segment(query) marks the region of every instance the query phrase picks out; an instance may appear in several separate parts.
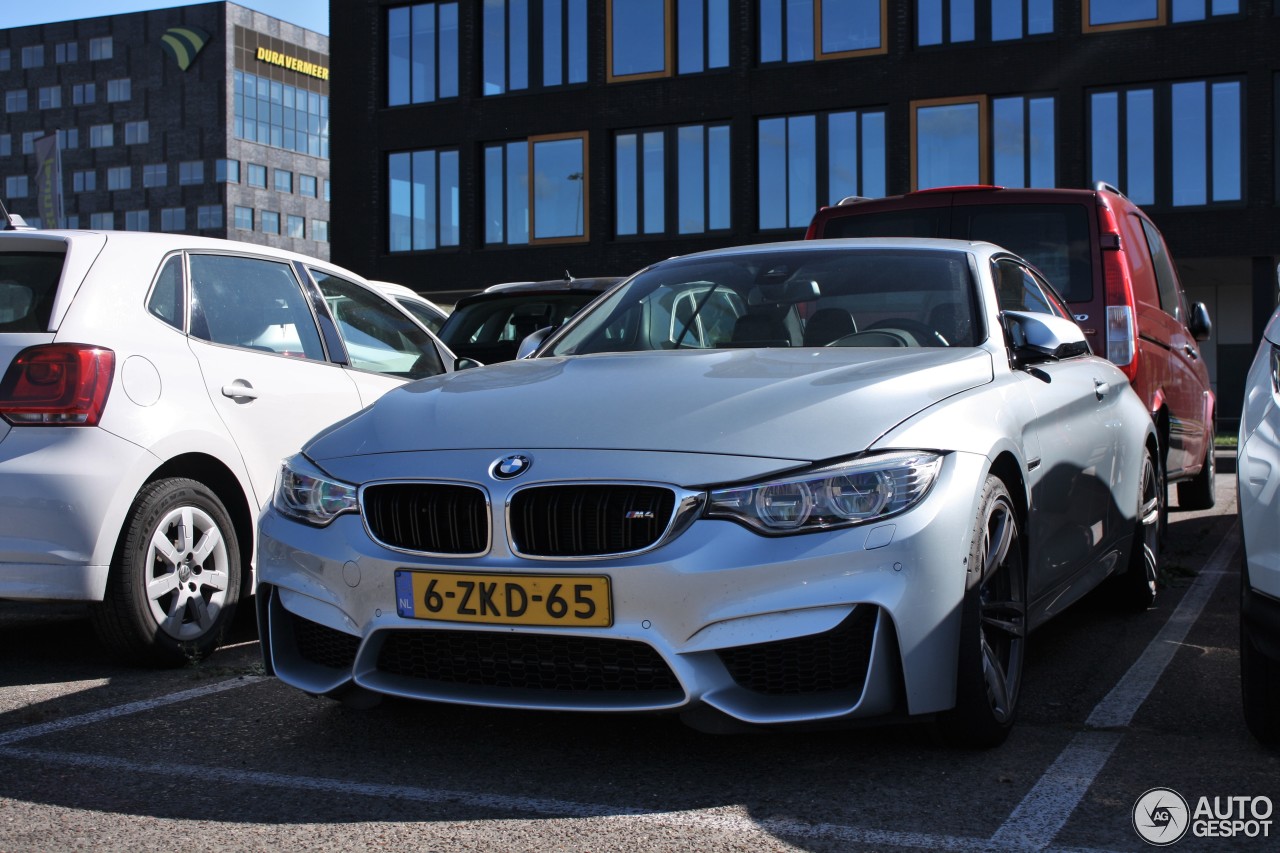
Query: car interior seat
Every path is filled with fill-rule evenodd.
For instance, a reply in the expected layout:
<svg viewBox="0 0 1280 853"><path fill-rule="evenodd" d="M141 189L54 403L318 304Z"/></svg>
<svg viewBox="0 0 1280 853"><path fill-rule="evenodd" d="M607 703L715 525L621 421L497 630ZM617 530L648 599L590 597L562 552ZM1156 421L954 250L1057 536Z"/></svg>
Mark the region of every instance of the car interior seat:
<svg viewBox="0 0 1280 853"><path fill-rule="evenodd" d="M805 324L803 341L805 346L824 346L858 331L855 319L848 309L836 307L818 308Z"/></svg>

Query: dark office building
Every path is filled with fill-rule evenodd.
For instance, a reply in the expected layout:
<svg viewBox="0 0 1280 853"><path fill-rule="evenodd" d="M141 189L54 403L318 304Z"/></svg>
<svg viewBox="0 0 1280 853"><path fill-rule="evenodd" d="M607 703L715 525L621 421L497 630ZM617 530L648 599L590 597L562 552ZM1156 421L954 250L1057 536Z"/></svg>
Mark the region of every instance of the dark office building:
<svg viewBox="0 0 1280 853"><path fill-rule="evenodd" d="M278 246L322 258L329 257L328 37L231 3L219 2L0 30L0 91L5 99L0 119L0 173L4 200L10 210L39 225L190 233ZM61 165L61 211L41 204L42 187L37 186L38 161L45 148L38 140L56 132Z"/></svg>

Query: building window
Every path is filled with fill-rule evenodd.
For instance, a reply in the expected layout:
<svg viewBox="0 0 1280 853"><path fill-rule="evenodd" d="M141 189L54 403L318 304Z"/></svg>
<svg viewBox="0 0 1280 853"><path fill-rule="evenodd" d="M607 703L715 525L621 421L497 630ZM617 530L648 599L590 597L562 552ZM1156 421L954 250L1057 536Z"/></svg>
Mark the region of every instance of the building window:
<svg viewBox="0 0 1280 853"><path fill-rule="evenodd" d="M113 53L112 37L103 37L101 38L94 38L89 40L89 46L90 60L112 59Z"/></svg>
<svg viewBox="0 0 1280 853"><path fill-rule="evenodd" d="M197 208L197 228L201 230L221 228L223 223L223 207L220 205L202 205Z"/></svg>
<svg viewBox="0 0 1280 853"><path fill-rule="evenodd" d="M315 176L305 175L299 175L299 194L305 197L316 198L317 194L317 181Z"/></svg>
<svg viewBox="0 0 1280 853"><path fill-rule="evenodd" d="M666 173L665 150L666 131L657 130L638 133L619 133L615 138L615 231L618 236L632 236L640 234L666 234Z"/></svg>
<svg viewBox="0 0 1280 853"><path fill-rule="evenodd" d="M1241 14L1241 4L1236 0L1171 0L1170 19L1172 23L1179 23L1206 20L1211 17L1220 17L1235 16Z"/></svg>
<svg viewBox="0 0 1280 853"><path fill-rule="evenodd" d="M392 106L428 102L458 96L458 3L423 3L388 9L388 104Z"/></svg>
<svg viewBox="0 0 1280 853"><path fill-rule="evenodd" d="M23 89L7 91L5 100L6 112L10 114L14 113L25 112L28 106L28 95L27 90Z"/></svg>
<svg viewBox="0 0 1280 853"><path fill-rule="evenodd" d="M991 99L991 151L993 180L995 184L1007 187L1056 187L1055 100L1052 96L995 98Z"/></svg>
<svg viewBox="0 0 1280 853"><path fill-rule="evenodd" d="M229 160L219 159L215 161L215 182L220 183L240 183L240 162L237 160ZM202 181L202 163L201 165L201 183Z"/></svg>
<svg viewBox="0 0 1280 853"><path fill-rule="evenodd" d="M729 129L727 125L692 125L683 127L618 134L615 138L615 231L620 236L705 233L730 228Z"/></svg>
<svg viewBox="0 0 1280 853"><path fill-rule="evenodd" d="M73 96L72 101L73 105L84 105L94 103L96 95L96 88L94 83L74 84L72 90Z"/></svg>
<svg viewBox="0 0 1280 853"><path fill-rule="evenodd" d="M12 135L7 133L5 134L0 134L0 156L11 156L12 152Z"/></svg>
<svg viewBox="0 0 1280 853"><path fill-rule="evenodd" d="M389 252L428 250L459 245L460 235L459 182L459 153L455 150L425 150L390 154L388 158L389 193Z"/></svg>
<svg viewBox="0 0 1280 853"><path fill-rule="evenodd" d="M78 46L76 42L59 43L55 47L55 64L62 64L76 62L78 58Z"/></svg>
<svg viewBox="0 0 1280 853"><path fill-rule="evenodd" d="M872 110L768 118L759 121L759 172L758 225L761 230L805 227L818 207L834 203L847 196L884 196L887 168L884 111Z"/></svg>
<svg viewBox="0 0 1280 853"><path fill-rule="evenodd" d="M28 177L23 175L5 177L5 190L7 198L25 198L28 194Z"/></svg>
<svg viewBox="0 0 1280 853"><path fill-rule="evenodd" d="M728 0L607 0L607 69L609 82L645 79L681 74L699 73L710 69L727 67L729 48L729 21Z"/></svg>
<svg viewBox="0 0 1280 853"><path fill-rule="evenodd" d="M329 157L329 97L236 70L234 74L234 136L245 140L323 158Z"/></svg>
<svg viewBox="0 0 1280 853"><path fill-rule="evenodd" d="M911 189L991 183L991 174L996 171L1012 186L1056 186L1055 106L1053 97L1017 97L990 99L986 95L911 102Z"/></svg>
<svg viewBox="0 0 1280 853"><path fill-rule="evenodd" d="M121 79L109 80L107 83L107 102L121 102L131 100L131 80L128 78Z"/></svg>
<svg viewBox="0 0 1280 853"><path fill-rule="evenodd" d="M260 211L260 226L262 233L273 234L280 234L280 228L279 213L272 211Z"/></svg>
<svg viewBox="0 0 1280 853"><path fill-rule="evenodd" d="M149 142L149 121L125 122L125 144L141 144Z"/></svg>
<svg viewBox="0 0 1280 853"><path fill-rule="evenodd" d="M109 230L114 229L114 212L102 212L90 214L90 228L97 230Z"/></svg>
<svg viewBox="0 0 1280 853"><path fill-rule="evenodd" d="M584 242L588 239L587 133L572 133L530 138L525 141L485 147L485 195L486 243L529 244ZM538 179L528 180L531 174Z"/></svg>
<svg viewBox="0 0 1280 853"><path fill-rule="evenodd" d="M240 206L234 206L233 212L234 220L234 227L237 229L251 231L254 229L254 216L252 208Z"/></svg>
<svg viewBox="0 0 1280 853"><path fill-rule="evenodd" d="M58 131L58 142L60 150L72 150L78 148L79 144L79 133L78 128L72 128Z"/></svg>
<svg viewBox="0 0 1280 853"><path fill-rule="evenodd" d="M1090 92L1089 101L1090 135L1090 166L1092 178L1116 185L1137 204L1183 206L1200 206L1223 203L1237 203L1243 200L1243 82L1228 80L1175 82L1158 86Z"/></svg>
<svg viewBox="0 0 1280 853"><path fill-rule="evenodd" d="M113 145L113 126L109 124L105 125L98 125L90 127L90 148L109 147Z"/></svg>
<svg viewBox="0 0 1280 853"><path fill-rule="evenodd" d="M293 193L293 173L290 171L277 169L274 173L274 187L277 192L286 193Z"/></svg>
<svg viewBox="0 0 1280 853"><path fill-rule="evenodd" d="M329 242L329 222L322 220L312 220L312 239L318 242Z"/></svg>
<svg viewBox="0 0 1280 853"><path fill-rule="evenodd" d="M331 202L331 181L328 179L324 179L322 183L323 193L322 198L324 202Z"/></svg>
<svg viewBox="0 0 1280 853"><path fill-rule="evenodd" d="M143 187L161 187L167 185L167 164L147 164L142 167L143 181Z"/></svg>
<svg viewBox="0 0 1280 853"><path fill-rule="evenodd" d="M887 25L886 0L859 0L853 3L846 0L759 0L760 42L760 59L761 63L782 62L805 62L817 59L839 59L887 52Z"/></svg>
<svg viewBox="0 0 1280 853"><path fill-rule="evenodd" d="M44 135L44 131L29 131L23 133L21 144L23 154L34 154L34 141Z"/></svg>
<svg viewBox="0 0 1280 853"><path fill-rule="evenodd" d="M922 46L982 41L1006 41L1054 33L1053 0L972 0L916 0L917 44Z"/></svg>
<svg viewBox="0 0 1280 853"><path fill-rule="evenodd" d="M73 171L73 192L91 192L96 190L96 171L93 170Z"/></svg>
<svg viewBox="0 0 1280 853"><path fill-rule="evenodd" d="M38 105L40 109L60 108L62 105L61 90L61 86L51 86L38 88Z"/></svg>
<svg viewBox="0 0 1280 853"><path fill-rule="evenodd" d="M179 163L179 185L196 185L203 184L203 161L184 161Z"/></svg>
<svg viewBox="0 0 1280 853"><path fill-rule="evenodd" d="M72 230L76 230L80 228L80 217L77 215L69 215L64 217L65 221L65 228Z"/></svg>
<svg viewBox="0 0 1280 853"><path fill-rule="evenodd" d="M265 189L267 185L267 168L263 165L249 163L248 167L247 180L248 186Z"/></svg>
<svg viewBox="0 0 1280 853"><path fill-rule="evenodd" d="M170 232L185 231L185 208L181 207L175 208L163 208L161 211L161 231Z"/></svg>
<svg viewBox="0 0 1280 853"><path fill-rule="evenodd" d="M295 215L288 215L286 218L286 236L292 238L305 239L305 221L304 217Z"/></svg>
<svg viewBox="0 0 1280 853"><path fill-rule="evenodd" d="M21 64L23 69L32 68L38 68L44 66L44 50L43 45L35 45L21 47Z"/></svg>
<svg viewBox="0 0 1280 853"><path fill-rule="evenodd" d="M131 188L131 168L128 166L116 167L107 169L107 190L122 190Z"/></svg>
<svg viewBox="0 0 1280 853"><path fill-rule="evenodd" d="M679 234L694 234L731 228L730 203L730 131L728 125L691 125L678 128L676 134L676 178L677 230Z"/></svg>
<svg viewBox="0 0 1280 853"><path fill-rule="evenodd" d="M513 91L553 87L586 82L587 76L586 0L492 0L484 4L483 21L483 95L493 95Z"/></svg>
<svg viewBox="0 0 1280 853"><path fill-rule="evenodd" d="M145 210L125 211L125 229L129 231L148 231L150 227L149 222L149 211Z"/></svg>
<svg viewBox="0 0 1280 853"><path fill-rule="evenodd" d="M11 55L10 50L6 48L7 49L0 49L0 71L7 71L11 70Z"/></svg>

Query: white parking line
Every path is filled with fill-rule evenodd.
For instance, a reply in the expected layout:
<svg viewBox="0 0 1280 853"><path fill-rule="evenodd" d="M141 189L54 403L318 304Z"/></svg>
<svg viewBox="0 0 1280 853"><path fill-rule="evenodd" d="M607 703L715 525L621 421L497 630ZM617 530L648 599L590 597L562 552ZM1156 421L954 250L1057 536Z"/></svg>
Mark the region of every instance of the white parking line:
<svg viewBox="0 0 1280 853"><path fill-rule="evenodd" d="M1123 678L1092 711L1085 724L1094 729L1077 734L991 838L888 831L841 825L753 818L735 807L671 812L544 798L509 796L212 767L146 763L100 755L89 755L15 747L15 743L59 731L112 719L271 680L265 677L249 676L0 734L0 757L127 773L364 796L535 814L541 816L712 829L749 835L767 833L779 839L831 840L875 848L898 848L953 851L1053 851L1057 853L1105 853L1092 848L1067 848L1050 846L1121 741L1123 732L1095 730L1121 728L1129 723L1171 661L1176 650L1207 603L1237 548L1237 527L1234 523L1169 619Z"/></svg>
<svg viewBox="0 0 1280 853"><path fill-rule="evenodd" d="M141 701L0 733L0 747L50 733L78 727L140 712L245 686L267 680L262 676L247 676L155 698Z"/></svg>
<svg viewBox="0 0 1280 853"><path fill-rule="evenodd" d="M1031 789L992 838L993 842L1022 844L1029 849L1037 850L1047 847L1065 824L1121 740L1121 732L1085 731L1076 735L1053 764ZM1165 624L1122 678L1093 710L1085 722L1092 729L1115 729L1128 725L1167 667L1188 632L1200 615L1236 552L1238 543L1238 522L1234 522Z"/></svg>

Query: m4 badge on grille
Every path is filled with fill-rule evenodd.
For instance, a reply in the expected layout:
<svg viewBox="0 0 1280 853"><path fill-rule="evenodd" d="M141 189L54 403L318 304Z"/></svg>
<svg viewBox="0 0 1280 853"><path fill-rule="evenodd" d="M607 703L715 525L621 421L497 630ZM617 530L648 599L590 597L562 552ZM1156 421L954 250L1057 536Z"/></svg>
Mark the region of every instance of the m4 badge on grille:
<svg viewBox="0 0 1280 853"><path fill-rule="evenodd" d="M510 454L495 461L490 468L490 475L494 478L500 480L510 480L523 474L532 464L531 457L521 454Z"/></svg>
<svg viewBox="0 0 1280 853"><path fill-rule="evenodd" d="M655 514L651 511L645 510L633 510L626 512L625 517L628 520L651 520L655 518Z"/></svg>

